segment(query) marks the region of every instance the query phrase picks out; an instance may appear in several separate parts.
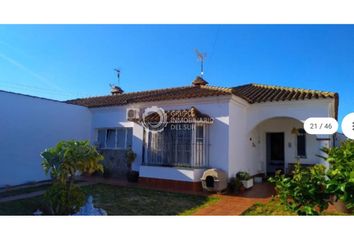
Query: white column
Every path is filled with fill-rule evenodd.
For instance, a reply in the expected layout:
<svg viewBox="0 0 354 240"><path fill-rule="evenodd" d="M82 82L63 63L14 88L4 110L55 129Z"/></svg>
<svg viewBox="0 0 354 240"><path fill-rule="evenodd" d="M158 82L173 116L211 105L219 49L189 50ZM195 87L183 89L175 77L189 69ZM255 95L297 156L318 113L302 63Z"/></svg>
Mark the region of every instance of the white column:
<svg viewBox="0 0 354 240"><path fill-rule="evenodd" d="M323 157L327 157L327 154L320 150L320 149L325 148L329 148L330 146L332 135L317 135L316 140L319 142L319 156ZM322 158L320 158L320 163L322 164L328 168L329 166L328 162L327 162Z"/></svg>

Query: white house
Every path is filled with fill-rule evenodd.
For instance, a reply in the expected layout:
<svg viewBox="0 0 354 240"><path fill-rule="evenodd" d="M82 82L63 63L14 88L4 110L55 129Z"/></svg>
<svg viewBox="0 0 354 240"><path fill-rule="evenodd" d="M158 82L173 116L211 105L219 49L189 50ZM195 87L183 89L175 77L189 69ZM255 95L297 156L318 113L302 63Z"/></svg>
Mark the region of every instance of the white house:
<svg viewBox="0 0 354 240"><path fill-rule="evenodd" d="M111 95L70 100L65 102L59 102L33 98L16 102L20 110L16 107L6 110L10 112L25 110L27 114L22 116L19 124L0 122L0 127L8 128L7 123L12 129L7 129L6 135L14 136L23 130L26 134L32 123L40 133L49 135L56 131L60 135L50 137L50 144L54 145L56 140L67 139L81 139L88 138L105 154L105 164L119 175L127 171L123 153L130 146L138 154L133 166L134 170L139 171L141 181L178 187L196 189L200 188L200 177L206 168L217 168L226 172L229 177L233 177L239 171L246 171L253 175L260 173L271 174L279 168L286 172L290 164L299 159L302 164L315 164L321 161L318 155L322 146L330 146L334 144L334 138L326 136L307 135L303 130L303 122L310 117L330 117L337 118L338 106L338 93L252 84L229 88L209 86L203 78L197 77L190 86L126 93L117 87L112 89ZM144 122L142 118L144 111L152 107L162 108L166 117L166 125L162 131L152 131L144 127L147 123L156 123L156 113L145 115ZM23 152L29 151L31 144L38 145L37 141L43 143L41 147L35 147L38 153L49 145L47 141L40 141L34 130L27 137L28 146L16 146ZM0 161L15 161L40 166L40 158L27 158L23 153L18 161L16 154L1 155ZM0 185L18 183L18 181L4 181L0 175ZM9 144L4 140L0 145L0 151L4 150ZM20 174L33 170L22 165ZM34 121L46 121L48 113L51 121L39 125ZM26 97L21 95L2 93L21 99ZM46 112L44 120L37 111ZM34 101L44 101L43 107ZM24 126L20 126L23 121L29 122ZM36 170L29 177L40 173ZM2 102L1 109L6 108Z"/></svg>
<svg viewBox="0 0 354 240"><path fill-rule="evenodd" d="M311 135L306 134L303 129L303 122L310 117L330 117L337 118L338 104L338 94L327 92L255 84L251 84L230 88L225 88L209 86L203 78L197 77L190 86L130 93L125 93L119 88L113 88L111 96L105 96L71 100L67 103L75 104L88 107L92 115L91 122L91 141L103 149L125 149L130 144L138 156L133 168L140 173L141 181L151 182L155 184L170 184L174 186L179 184L185 187L199 188L201 175L206 168L217 168L226 172L229 177L233 177L239 171L246 171L253 175L260 173L269 174L274 173L278 168L286 172L290 164L300 160L302 164L314 164L321 161L318 155L322 146L334 145L332 137ZM143 127L141 120L144 110L153 106L162 108L167 116L167 126L160 132L152 132ZM127 115L128 110L134 111L138 115L136 120L129 119ZM176 122L176 118L182 120L188 120Z"/></svg>

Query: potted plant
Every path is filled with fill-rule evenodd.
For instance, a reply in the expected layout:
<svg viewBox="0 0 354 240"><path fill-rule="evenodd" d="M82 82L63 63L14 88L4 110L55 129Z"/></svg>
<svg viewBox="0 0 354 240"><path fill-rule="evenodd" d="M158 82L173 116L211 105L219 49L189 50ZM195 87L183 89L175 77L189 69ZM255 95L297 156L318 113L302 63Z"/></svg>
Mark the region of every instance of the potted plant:
<svg viewBox="0 0 354 240"><path fill-rule="evenodd" d="M265 174L263 173L259 173L255 175L254 178L254 182L257 183L262 183L265 177Z"/></svg>
<svg viewBox="0 0 354 240"><path fill-rule="evenodd" d="M235 185L236 193L243 193L245 190L245 188L242 183L241 180L240 181L237 177L235 180Z"/></svg>
<svg viewBox="0 0 354 240"><path fill-rule="evenodd" d="M139 172L135 171L132 170L132 164L135 160L136 158L136 154L132 149L130 146L126 152L126 158L128 170L127 175L127 180L130 182L137 182L139 177Z"/></svg>
<svg viewBox="0 0 354 240"><path fill-rule="evenodd" d="M111 178L113 175L113 166L114 168L113 158L111 157L112 158L105 159L103 163L104 170L103 173L103 177L106 178Z"/></svg>
<svg viewBox="0 0 354 240"><path fill-rule="evenodd" d="M112 176L112 171L109 167L105 166L104 165L104 170L102 175L103 175L104 178L111 178Z"/></svg>
<svg viewBox="0 0 354 240"><path fill-rule="evenodd" d="M228 183L228 190L230 193L234 193L236 190L236 180L233 176L232 179L231 177Z"/></svg>
<svg viewBox="0 0 354 240"><path fill-rule="evenodd" d="M244 187L244 188L248 189L253 187L253 179L250 175L249 173L242 171L241 171L236 174L236 178L239 179Z"/></svg>
<svg viewBox="0 0 354 240"><path fill-rule="evenodd" d="M137 171L132 171L134 170L130 171L127 173L127 178L128 182L138 182L139 178L139 172Z"/></svg>

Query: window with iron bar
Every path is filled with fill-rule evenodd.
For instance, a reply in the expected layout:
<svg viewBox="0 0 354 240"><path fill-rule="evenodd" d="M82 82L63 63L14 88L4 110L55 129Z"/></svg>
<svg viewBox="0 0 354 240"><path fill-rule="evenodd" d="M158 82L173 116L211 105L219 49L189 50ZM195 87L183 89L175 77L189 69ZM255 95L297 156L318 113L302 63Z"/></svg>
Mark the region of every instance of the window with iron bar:
<svg viewBox="0 0 354 240"><path fill-rule="evenodd" d="M147 141L147 153L145 165L167 166L176 167L187 167L202 168L208 166L208 126L204 124L186 123L181 124L168 124L162 132L148 132Z"/></svg>

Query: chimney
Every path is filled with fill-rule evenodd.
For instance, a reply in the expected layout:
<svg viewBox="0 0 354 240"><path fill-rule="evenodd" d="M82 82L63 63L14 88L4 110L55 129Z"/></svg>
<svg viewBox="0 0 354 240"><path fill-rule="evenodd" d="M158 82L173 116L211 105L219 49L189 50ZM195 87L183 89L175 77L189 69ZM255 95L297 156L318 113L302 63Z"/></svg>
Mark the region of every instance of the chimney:
<svg viewBox="0 0 354 240"><path fill-rule="evenodd" d="M193 80L192 85L195 86L203 86L208 84L209 83L202 78L203 77L197 76L195 80Z"/></svg>
<svg viewBox="0 0 354 240"><path fill-rule="evenodd" d="M111 94L114 95L119 95L125 92L119 87L114 85L112 85L111 88Z"/></svg>

